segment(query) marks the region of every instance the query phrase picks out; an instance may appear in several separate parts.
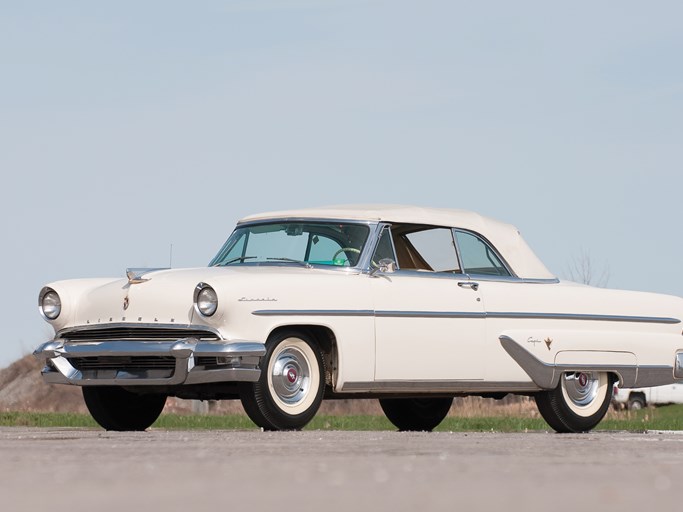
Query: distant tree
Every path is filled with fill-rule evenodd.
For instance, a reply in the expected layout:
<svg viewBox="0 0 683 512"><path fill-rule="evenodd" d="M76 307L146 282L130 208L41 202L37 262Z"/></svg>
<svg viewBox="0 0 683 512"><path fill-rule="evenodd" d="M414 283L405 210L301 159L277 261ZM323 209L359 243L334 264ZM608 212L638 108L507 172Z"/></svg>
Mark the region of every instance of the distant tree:
<svg viewBox="0 0 683 512"><path fill-rule="evenodd" d="M600 287L606 287L610 276L609 267L606 263L603 267L601 272L597 273L594 268L590 254L583 247L577 256L573 256L570 263L567 268L567 276L569 280L589 285Z"/></svg>

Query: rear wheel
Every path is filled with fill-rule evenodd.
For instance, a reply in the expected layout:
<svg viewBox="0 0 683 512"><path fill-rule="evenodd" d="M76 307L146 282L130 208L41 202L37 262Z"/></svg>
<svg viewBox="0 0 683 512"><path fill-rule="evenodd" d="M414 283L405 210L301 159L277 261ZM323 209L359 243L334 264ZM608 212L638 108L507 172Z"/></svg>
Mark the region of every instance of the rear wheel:
<svg viewBox="0 0 683 512"><path fill-rule="evenodd" d="M141 431L146 429L154 423L163 410L167 396L158 394L137 394L116 386L89 386L82 389L84 400L89 412L98 424L107 430L120 431Z"/></svg>
<svg viewBox="0 0 683 512"><path fill-rule="evenodd" d="M634 395L629 398L628 405L628 409L631 410L639 410L644 408L646 404L644 398L640 395Z"/></svg>
<svg viewBox="0 0 683 512"><path fill-rule="evenodd" d="M300 430L314 417L322 401L325 383L324 359L319 347L311 337L300 331L281 331L270 337L266 344L267 351L261 363L261 375L257 383L243 383L240 388L240 397L245 411L252 421L265 430Z"/></svg>
<svg viewBox="0 0 683 512"><path fill-rule="evenodd" d="M448 413L452 404L453 398L392 398L388 399L379 399L380 405L389 421L401 431L431 431L441 423Z"/></svg>
<svg viewBox="0 0 683 512"><path fill-rule="evenodd" d="M560 382L556 388L538 393L535 398L540 413L546 422L556 431L562 433L590 431L603 419L608 409L611 400L614 377L606 372L566 372L560 377Z"/></svg>

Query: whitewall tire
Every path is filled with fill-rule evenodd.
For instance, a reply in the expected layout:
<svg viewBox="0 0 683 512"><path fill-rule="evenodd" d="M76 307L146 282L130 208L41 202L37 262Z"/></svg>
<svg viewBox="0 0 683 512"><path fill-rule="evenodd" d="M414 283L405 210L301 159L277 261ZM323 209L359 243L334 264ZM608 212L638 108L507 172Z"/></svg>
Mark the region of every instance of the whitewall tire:
<svg viewBox="0 0 683 512"><path fill-rule="evenodd" d="M241 386L240 395L245 411L256 424L266 430L300 430L314 417L322 402L325 380L324 358L314 339L306 333L288 330L278 332L271 336L266 344L267 351L261 362L261 375L257 383L246 383Z"/></svg>
<svg viewBox="0 0 683 512"><path fill-rule="evenodd" d="M564 372L556 389L539 392L535 397L539 411L547 423L555 430L561 433L576 432L583 432L591 430L604 418L611 402L614 377L606 372Z"/></svg>

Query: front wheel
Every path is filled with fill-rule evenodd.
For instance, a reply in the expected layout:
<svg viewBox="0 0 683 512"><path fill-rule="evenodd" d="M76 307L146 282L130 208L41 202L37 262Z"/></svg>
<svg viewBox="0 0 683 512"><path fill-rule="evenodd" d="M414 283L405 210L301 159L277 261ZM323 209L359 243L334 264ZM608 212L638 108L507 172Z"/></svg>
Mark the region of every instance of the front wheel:
<svg viewBox="0 0 683 512"><path fill-rule="evenodd" d="M107 430L118 431L141 431L146 429L154 423L163 410L167 396L158 394L137 394L116 386L91 386L82 388L84 400L91 415L100 426Z"/></svg>
<svg viewBox="0 0 683 512"><path fill-rule="evenodd" d="M453 398L390 398L388 399L380 399L379 402L382 409L389 421L401 431L431 431L441 423L448 413L452 404Z"/></svg>
<svg viewBox="0 0 683 512"><path fill-rule="evenodd" d="M561 376L559 385L554 389L541 392L535 395L536 404L541 415L550 426L559 433L584 432L592 430L604 417L609 407L612 396L614 377L606 372L566 372Z"/></svg>
<svg viewBox="0 0 683 512"><path fill-rule="evenodd" d="M261 374L258 382L241 384L240 397L245 411L252 421L265 430L300 430L314 417L322 401L325 383L325 371L323 355L314 340L305 333L297 331L282 331L271 336L266 345L266 354L261 361Z"/></svg>

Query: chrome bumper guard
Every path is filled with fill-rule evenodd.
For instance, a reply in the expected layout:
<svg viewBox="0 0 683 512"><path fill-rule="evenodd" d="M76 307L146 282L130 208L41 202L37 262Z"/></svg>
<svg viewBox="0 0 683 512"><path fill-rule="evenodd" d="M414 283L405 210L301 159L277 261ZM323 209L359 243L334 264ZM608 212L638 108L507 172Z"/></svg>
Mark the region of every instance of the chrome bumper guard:
<svg viewBox="0 0 683 512"><path fill-rule="evenodd" d="M73 342L62 340L53 340L40 345L34 352L34 356L45 361L46 365L41 372L45 382L86 386L97 385L184 385L223 382L254 382L259 379L261 371L257 365L266 352L264 343L245 341L219 342L201 341L195 338L186 338L175 341L142 341L114 340L91 342ZM208 358L213 359L212 364L196 364ZM166 361L165 368L157 366L156 361ZM87 368L76 362L88 361ZM132 367L130 361L138 361Z"/></svg>
<svg viewBox="0 0 683 512"><path fill-rule="evenodd" d="M676 355L674 371L674 375L675 379L682 380L683 378L683 352L677 352Z"/></svg>

